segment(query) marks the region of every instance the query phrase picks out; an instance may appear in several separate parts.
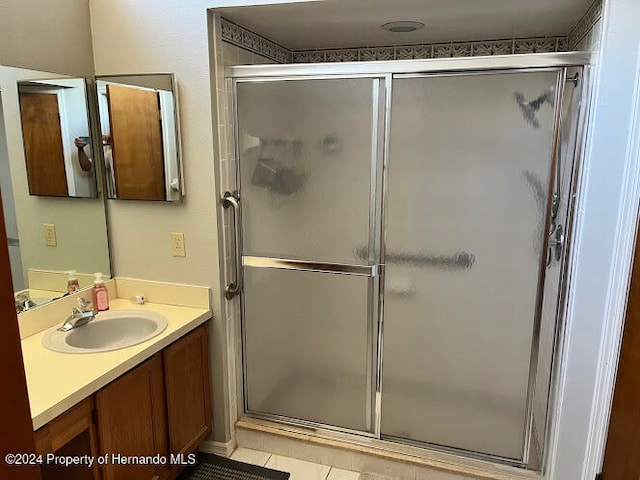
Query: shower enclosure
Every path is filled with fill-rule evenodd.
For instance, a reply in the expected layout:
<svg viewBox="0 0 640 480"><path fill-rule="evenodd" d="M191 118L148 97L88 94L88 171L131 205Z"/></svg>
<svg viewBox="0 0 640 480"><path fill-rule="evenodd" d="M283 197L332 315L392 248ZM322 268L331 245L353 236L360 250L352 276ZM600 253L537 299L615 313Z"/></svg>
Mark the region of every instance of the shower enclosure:
<svg viewBox="0 0 640 480"><path fill-rule="evenodd" d="M555 358L563 329L560 321L568 237L584 100L585 56L578 54L543 54L507 57L351 64L234 67L228 71L236 129L237 191L225 193L223 204L235 211L237 274L227 287L228 298L240 293L242 308L242 346L244 413L249 416L363 438L447 451L532 468L541 468Z"/></svg>

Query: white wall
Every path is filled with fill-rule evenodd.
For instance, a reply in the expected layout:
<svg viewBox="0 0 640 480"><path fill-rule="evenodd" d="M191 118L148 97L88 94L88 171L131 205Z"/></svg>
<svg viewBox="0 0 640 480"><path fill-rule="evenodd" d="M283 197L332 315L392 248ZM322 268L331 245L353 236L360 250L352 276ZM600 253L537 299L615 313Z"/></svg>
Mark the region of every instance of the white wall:
<svg viewBox="0 0 640 480"><path fill-rule="evenodd" d="M161 5L150 0L136 2L104 0L92 0L91 9L96 75L132 73L174 72L180 96L180 115L185 181L188 194L181 205L144 202L108 201L115 271L117 275L217 286L217 244L215 214L217 203L214 190L213 145L211 119L206 10L200 2L165 2ZM171 257L169 235L171 231L184 232L187 254L185 258Z"/></svg>
<svg viewBox="0 0 640 480"><path fill-rule="evenodd" d="M0 64L78 76L93 76L93 58L89 14L89 0L69 0L50 2L39 0L0 0L0 30L2 37L0 44Z"/></svg>

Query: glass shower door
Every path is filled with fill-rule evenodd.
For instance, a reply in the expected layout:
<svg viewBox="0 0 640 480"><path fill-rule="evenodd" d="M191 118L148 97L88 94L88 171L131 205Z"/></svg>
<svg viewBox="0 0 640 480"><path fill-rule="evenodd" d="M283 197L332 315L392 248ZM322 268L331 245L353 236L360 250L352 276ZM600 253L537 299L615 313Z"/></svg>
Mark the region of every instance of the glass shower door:
<svg viewBox="0 0 640 480"><path fill-rule="evenodd" d="M528 420L532 348L539 307L539 295L552 163L555 99L559 73L556 69L530 72L396 77L393 82L386 226L382 416L382 437L459 449L522 461Z"/></svg>
<svg viewBox="0 0 640 480"><path fill-rule="evenodd" d="M255 415L328 425L342 429L366 432L373 432L374 330L377 324L376 304L378 285L379 235L375 235L379 213L378 135L381 130L381 80L373 78L337 78L333 79L298 79L236 82L240 198L242 203L243 299L243 345L245 411Z"/></svg>

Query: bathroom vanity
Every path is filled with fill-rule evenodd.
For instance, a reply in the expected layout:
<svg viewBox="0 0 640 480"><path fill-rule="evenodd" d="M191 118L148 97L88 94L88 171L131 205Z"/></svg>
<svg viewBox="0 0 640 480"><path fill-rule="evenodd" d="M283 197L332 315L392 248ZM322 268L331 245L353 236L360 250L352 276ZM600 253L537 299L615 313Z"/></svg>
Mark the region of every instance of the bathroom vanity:
<svg viewBox="0 0 640 480"><path fill-rule="evenodd" d="M81 354L59 353L48 349L41 343L50 328L23 338L22 344L36 445L36 455L42 455L42 479L162 479L175 478L191 458L188 454L194 452L211 431L211 408L207 321L212 317L209 308L196 308L195 303L189 306L152 303L136 306L129 299L116 298L111 301L111 311L136 309L160 314L167 318L167 328L150 340L122 349L105 352ZM47 461L47 454L93 459L92 465L60 466ZM150 464L124 465L124 457L150 456L157 459ZM98 458L107 460L98 465ZM124 291L124 281L119 291Z"/></svg>
<svg viewBox="0 0 640 480"><path fill-rule="evenodd" d="M188 462L187 453L193 452L211 430L208 357L207 350L208 335L206 325L202 325L153 356L48 423L35 432L37 454L48 454L97 457L108 454L160 456L165 458L170 454L183 454L182 461ZM47 465L42 467L43 479L70 478L95 479L156 478L168 478L181 469L179 465L162 464L158 465L117 465L111 455L106 465L76 466L71 477L69 468Z"/></svg>

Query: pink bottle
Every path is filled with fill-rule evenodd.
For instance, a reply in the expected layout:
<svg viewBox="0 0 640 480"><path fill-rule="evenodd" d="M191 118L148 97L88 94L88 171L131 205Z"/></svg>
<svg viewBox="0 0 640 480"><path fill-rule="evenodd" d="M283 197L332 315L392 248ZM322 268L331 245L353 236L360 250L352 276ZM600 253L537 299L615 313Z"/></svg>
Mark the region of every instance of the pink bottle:
<svg viewBox="0 0 640 480"><path fill-rule="evenodd" d="M94 311L105 311L109 309L109 305L108 292L105 283L104 277L102 273L94 273L95 277L94 284L92 291L93 307Z"/></svg>

